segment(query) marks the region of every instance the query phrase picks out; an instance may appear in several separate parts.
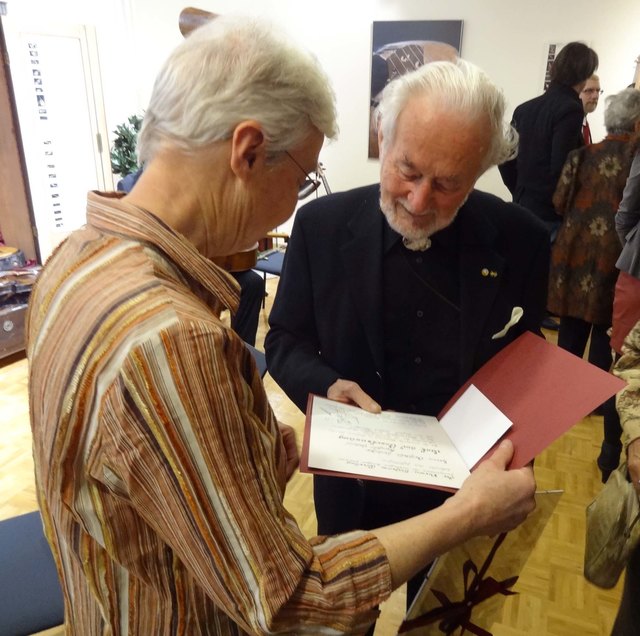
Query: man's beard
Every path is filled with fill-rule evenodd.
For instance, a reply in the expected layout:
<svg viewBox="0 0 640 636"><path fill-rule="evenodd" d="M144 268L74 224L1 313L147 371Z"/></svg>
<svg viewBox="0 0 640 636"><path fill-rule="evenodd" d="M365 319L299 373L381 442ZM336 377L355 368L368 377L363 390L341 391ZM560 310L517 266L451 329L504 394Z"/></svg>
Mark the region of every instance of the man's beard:
<svg viewBox="0 0 640 636"><path fill-rule="evenodd" d="M460 208L466 202L467 196L451 216L445 217L436 209L429 209L419 217L420 223L419 227L411 223L410 219L402 216L398 208L404 208L408 214L413 211L405 198L399 198L385 201L381 194L380 201L380 207L390 227L402 236L405 241L414 244L428 244L428 239L437 232L449 226L455 219Z"/></svg>

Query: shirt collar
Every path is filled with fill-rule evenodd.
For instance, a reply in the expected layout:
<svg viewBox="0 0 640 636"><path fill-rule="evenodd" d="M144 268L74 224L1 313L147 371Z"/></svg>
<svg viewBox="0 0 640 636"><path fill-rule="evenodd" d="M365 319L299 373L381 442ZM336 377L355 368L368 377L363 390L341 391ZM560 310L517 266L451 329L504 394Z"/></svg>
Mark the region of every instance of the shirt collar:
<svg viewBox="0 0 640 636"><path fill-rule="evenodd" d="M239 288L237 282L226 272L201 254L190 241L167 225L151 212L128 203L123 197L125 193L111 192L106 193L94 191L88 194L87 211L87 223L101 231L146 243L163 253L186 278L192 280L221 301L224 306L235 312L239 302Z"/></svg>
<svg viewBox="0 0 640 636"><path fill-rule="evenodd" d="M458 238L458 227L456 223L457 217L450 225L434 234L430 237L433 243L441 246L445 248L452 248L457 244ZM383 253L386 253L394 247L402 238L400 234L391 228L385 216L384 218L383 229ZM463 211L463 205L457 214L460 215ZM380 214L384 213L380 209Z"/></svg>

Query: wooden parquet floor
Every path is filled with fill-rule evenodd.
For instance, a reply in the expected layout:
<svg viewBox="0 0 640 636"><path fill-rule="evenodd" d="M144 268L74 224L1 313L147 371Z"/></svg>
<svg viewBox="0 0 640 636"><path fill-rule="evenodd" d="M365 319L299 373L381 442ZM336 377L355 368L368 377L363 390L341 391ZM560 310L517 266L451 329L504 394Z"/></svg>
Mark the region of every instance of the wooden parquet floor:
<svg viewBox="0 0 640 636"><path fill-rule="evenodd" d="M565 490L541 536L526 562L515 588L517 595L506 598L501 615L488 629L496 636L604 636L609 635L621 594L622 580L613 590L603 591L587 583L582 574L586 506L601 487L598 470L595 463L602 435L602 417L590 416L580 422L547 449L536 461L535 470L539 488ZM0 362L0 412L2 416L2 434L0 438L0 520L37 509L33 472L27 398L27 363L23 356L15 356ZM311 476L296 473L288 488L285 502L307 536L315 534ZM267 374L264 383L278 418L296 427L301 440L303 417ZM386 602L375 636L394 636L404 614L405 595L401 588ZM267 327L267 316L277 284L277 278L267 280L267 306L261 317L257 347L262 344ZM56 628L40 635L60 636L62 628Z"/></svg>

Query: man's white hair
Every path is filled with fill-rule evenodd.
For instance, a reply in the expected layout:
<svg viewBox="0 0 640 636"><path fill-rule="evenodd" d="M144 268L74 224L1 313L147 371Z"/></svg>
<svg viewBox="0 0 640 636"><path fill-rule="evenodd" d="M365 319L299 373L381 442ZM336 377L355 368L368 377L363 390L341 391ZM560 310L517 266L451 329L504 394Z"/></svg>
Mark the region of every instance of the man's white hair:
<svg viewBox="0 0 640 636"><path fill-rule="evenodd" d="M482 166L483 172L490 167L502 163L516 155L518 133L509 125L505 125L504 118L506 104L502 91L494 85L483 71L469 62L459 58L454 61L439 61L428 63L409 73L398 77L385 87L377 112L377 124L383 135L383 148L393 141L398 117L409 101L415 97L427 97L448 110L465 115L471 120L480 119L484 116L488 117L491 134L491 143Z"/></svg>

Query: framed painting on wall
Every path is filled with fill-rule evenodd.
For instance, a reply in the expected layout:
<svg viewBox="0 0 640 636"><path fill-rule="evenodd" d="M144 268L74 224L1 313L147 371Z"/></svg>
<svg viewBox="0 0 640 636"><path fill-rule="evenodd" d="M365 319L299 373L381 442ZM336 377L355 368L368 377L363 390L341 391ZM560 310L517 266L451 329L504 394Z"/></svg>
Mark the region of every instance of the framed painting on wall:
<svg viewBox="0 0 640 636"><path fill-rule="evenodd" d="M459 20L424 20L422 21L381 21L373 23L370 103L369 141L369 158L378 158L378 148L374 114L383 89L390 81L431 61L452 59L460 54L461 48L463 22Z"/></svg>
<svg viewBox="0 0 640 636"><path fill-rule="evenodd" d="M543 91L546 91L548 89L550 82L550 76L551 68L556 57L565 44L563 43L549 43L547 49L547 55L545 69L545 74L543 86Z"/></svg>

